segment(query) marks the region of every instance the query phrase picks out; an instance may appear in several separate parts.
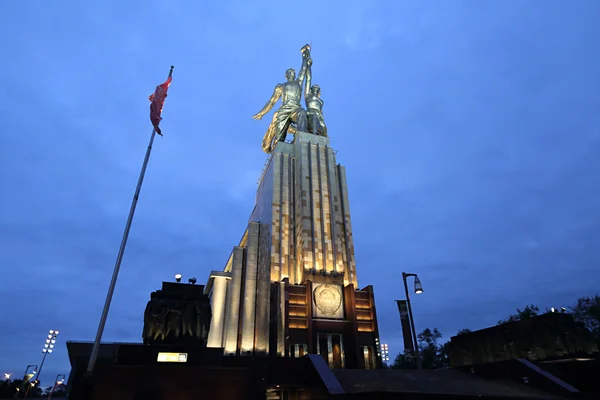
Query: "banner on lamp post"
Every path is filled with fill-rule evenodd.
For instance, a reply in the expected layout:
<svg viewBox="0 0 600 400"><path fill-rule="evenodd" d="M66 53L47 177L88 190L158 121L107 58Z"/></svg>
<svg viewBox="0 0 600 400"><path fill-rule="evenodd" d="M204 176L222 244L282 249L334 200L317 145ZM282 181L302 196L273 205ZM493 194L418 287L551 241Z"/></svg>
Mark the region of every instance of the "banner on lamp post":
<svg viewBox="0 0 600 400"><path fill-rule="evenodd" d="M412 330L411 332L409 317L407 301L405 300L396 300L399 312L404 342L405 354L413 356L415 350L413 345Z"/></svg>

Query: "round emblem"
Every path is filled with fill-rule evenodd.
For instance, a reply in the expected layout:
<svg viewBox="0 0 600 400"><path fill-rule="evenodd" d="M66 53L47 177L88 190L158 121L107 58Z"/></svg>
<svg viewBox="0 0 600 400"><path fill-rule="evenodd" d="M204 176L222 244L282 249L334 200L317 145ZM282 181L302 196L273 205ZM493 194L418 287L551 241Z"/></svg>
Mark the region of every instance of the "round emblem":
<svg viewBox="0 0 600 400"><path fill-rule="evenodd" d="M340 289L336 285L322 284L317 287L313 292L315 304L320 313L325 316L336 316L342 304L342 297Z"/></svg>

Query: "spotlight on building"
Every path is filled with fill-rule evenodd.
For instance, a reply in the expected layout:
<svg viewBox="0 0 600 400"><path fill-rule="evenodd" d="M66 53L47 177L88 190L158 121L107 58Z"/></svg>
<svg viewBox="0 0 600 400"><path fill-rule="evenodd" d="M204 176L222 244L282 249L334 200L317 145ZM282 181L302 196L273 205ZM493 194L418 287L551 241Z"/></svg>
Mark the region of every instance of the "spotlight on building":
<svg viewBox="0 0 600 400"><path fill-rule="evenodd" d="M556 310L554 307L550 307L552 308L550 309L553 314L554 312L555 314Z"/></svg>
<svg viewBox="0 0 600 400"><path fill-rule="evenodd" d="M176 274L175 275L175 279L178 284L181 281L182 277L182 275L178 273Z"/></svg>
<svg viewBox="0 0 600 400"><path fill-rule="evenodd" d="M566 312L566 308L565 307L561 307L561 312L564 313Z"/></svg>
<svg viewBox="0 0 600 400"><path fill-rule="evenodd" d="M194 284L197 282L196 278L194 277L191 278L190 279L189 277L188 282L193 285Z"/></svg>
<svg viewBox="0 0 600 400"><path fill-rule="evenodd" d="M12 374L10 373L4 373L5 380L8 380L6 381L10 380L10 378Z"/></svg>

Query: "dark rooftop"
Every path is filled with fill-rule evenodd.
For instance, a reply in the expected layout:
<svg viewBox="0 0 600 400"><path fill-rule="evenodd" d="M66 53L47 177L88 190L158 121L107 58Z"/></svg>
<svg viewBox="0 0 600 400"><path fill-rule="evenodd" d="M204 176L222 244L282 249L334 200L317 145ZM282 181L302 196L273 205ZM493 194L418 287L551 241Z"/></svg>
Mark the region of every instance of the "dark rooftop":
<svg viewBox="0 0 600 400"><path fill-rule="evenodd" d="M415 393L446 395L512 397L539 399L562 399L563 397L552 396L525 385L508 380L487 380L462 372L454 370L431 370L427 371L385 369L381 370L333 370L335 376L347 393L376 392L392 392Z"/></svg>

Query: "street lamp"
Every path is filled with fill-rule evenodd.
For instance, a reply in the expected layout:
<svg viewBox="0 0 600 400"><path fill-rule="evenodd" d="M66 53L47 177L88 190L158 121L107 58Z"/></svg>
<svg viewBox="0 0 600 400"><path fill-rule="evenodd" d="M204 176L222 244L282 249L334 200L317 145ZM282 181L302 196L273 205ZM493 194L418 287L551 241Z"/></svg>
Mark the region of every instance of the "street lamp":
<svg viewBox="0 0 600 400"><path fill-rule="evenodd" d="M175 278L177 283L181 282L182 276L181 274L177 273L176 275L175 273Z"/></svg>
<svg viewBox="0 0 600 400"><path fill-rule="evenodd" d="M63 374L58 374L55 381L55 384L54 384L52 389L49 394L48 399L49 400L50 400L52 395L56 388L64 383L65 379L66 376Z"/></svg>
<svg viewBox="0 0 600 400"><path fill-rule="evenodd" d="M414 277L414 291L417 295L423 292L423 288L421 283L417 275L413 273L407 273L403 272L402 274L406 296L407 305L409 314L413 339L413 344L415 353L417 360L417 367L419 370L423 370L422 362L419 349L412 310L408 289L407 282L407 277Z"/></svg>
<svg viewBox="0 0 600 400"><path fill-rule="evenodd" d="M27 365L26 370L24 374L23 382L25 383L31 379L37 372L38 365ZM30 368L33 368L30 374L29 372Z"/></svg>

